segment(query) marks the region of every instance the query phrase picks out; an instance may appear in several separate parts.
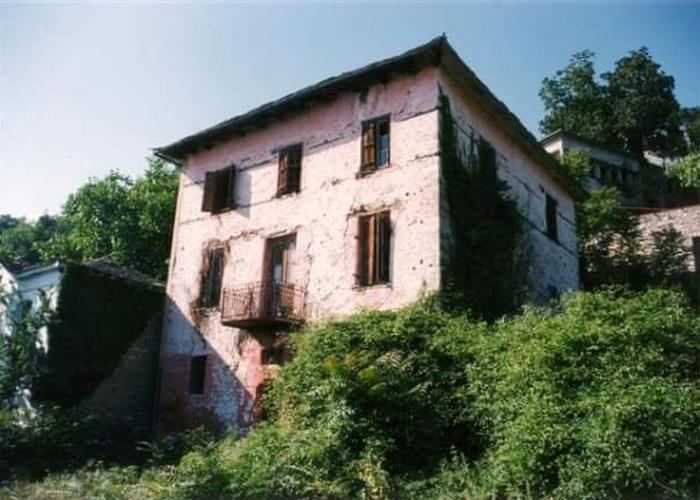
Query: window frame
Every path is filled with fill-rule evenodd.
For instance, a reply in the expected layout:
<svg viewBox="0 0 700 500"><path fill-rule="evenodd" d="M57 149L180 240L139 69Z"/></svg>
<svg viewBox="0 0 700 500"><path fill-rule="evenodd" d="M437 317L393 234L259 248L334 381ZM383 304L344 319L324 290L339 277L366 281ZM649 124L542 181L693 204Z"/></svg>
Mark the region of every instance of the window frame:
<svg viewBox="0 0 700 500"><path fill-rule="evenodd" d="M380 285L390 285L392 281L391 265L392 261L393 230L391 222L391 210L383 210L374 212L358 215L356 270L356 288L367 288Z"/></svg>
<svg viewBox="0 0 700 500"><path fill-rule="evenodd" d="M378 170L390 167L391 163L391 114L386 114L362 122L361 127L361 135L360 140L361 144L360 167L360 176L367 175ZM379 164L380 150L379 146L380 138L380 127L385 124L387 128L386 133L388 140L386 155L386 162ZM366 153L371 149L371 154ZM368 159L371 155L371 161ZM369 128L372 129L370 134ZM367 139L371 138L371 142Z"/></svg>
<svg viewBox="0 0 700 500"><path fill-rule="evenodd" d="M217 245L206 250L206 255L203 264L204 268L201 279L199 302L201 308L206 309L219 309L223 293L223 279L226 262L226 249L224 245ZM216 300L213 300L213 282L216 277L213 271L213 263L218 257L220 260L218 278L218 296Z"/></svg>
<svg viewBox="0 0 700 500"><path fill-rule="evenodd" d="M225 168L206 172L205 177L202 204L202 211L214 214L218 214L232 210L236 208L235 198L236 180L236 169L235 165L231 165Z"/></svg>
<svg viewBox="0 0 700 500"><path fill-rule="evenodd" d="M190 358L188 377L188 396L203 396L206 390L208 355L197 355ZM197 379L193 378L197 375ZM201 361L201 368L199 365Z"/></svg>
<svg viewBox="0 0 700 500"><path fill-rule="evenodd" d="M303 143L297 143L285 147L279 150L278 157L278 172L276 197L281 197L289 194L301 192L301 181L303 157ZM290 159L292 159L294 154L298 154L298 159L296 164L290 164Z"/></svg>

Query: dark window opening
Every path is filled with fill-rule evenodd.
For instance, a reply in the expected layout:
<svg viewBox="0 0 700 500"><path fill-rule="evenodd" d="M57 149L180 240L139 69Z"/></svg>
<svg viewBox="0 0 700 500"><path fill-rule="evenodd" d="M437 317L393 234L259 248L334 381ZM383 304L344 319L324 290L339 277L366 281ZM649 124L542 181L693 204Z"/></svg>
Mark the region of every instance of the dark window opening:
<svg viewBox="0 0 700 500"><path fill-rule="evenodd" d="M390 282L390 261L391 229L390 212L387 211L359 217L358 238L358 264L357 277L359 286L370 286Z"/></svg>
<svg viewBox="0 0 700 500"><path fill-rule="evenodd" d="M189 384L189 394L194 395L200 395L204 393L204 388L205 382L207 355L201 356L193 356L190 361Z"/></svg>
<svg viewBox="0 0 700 500"><path fill-rule="evenodd" d="M362 150L361 173L369 173L381 167L389 165L390 157L390 123L388 117L363 122L362 127Z"/></svg>
<svg viewBox="0 0 700 500"><path fill-rule="evenodd" d="M280 365L284 364L284 350L282 346L273 346L275 347L264 348L261 352L261 363L264 365Z"/></svg>
<svg viewBox="0 0 700 500"><path fill-rule="evenodd" d="M692 247L694 260L695 272L700 274L700 236L692 237Z"/></svg>
<svg viewBox="0 0 700 500"><path fill-rule="evenodd" d="M546 195L545 207L546 213L546 233L549 238L555 241L558 241L557 213L557 202L554 198L547 194Z"/></svg>
<svg viewBox="0 0 700 500"><path fill-rule="evenodd" d="M205 178L204 194L202 205L202 210L206 212L217 213L235 208L234 198L235 190L235 166L211 172L207 172Z"/></svg>
<svg viewBox="0 0 700 500"><path fill-rule="evenodd" d="M302 156L302 145L298 144L284 149L280 151L279 156L277 196L300 191L301 166Z"/></svg>
<svg viewBox="0 0 700 500"><path fill-rule="evenodd" d="M219 307L220 299L222 288L222 284L224 264L224 248L216 248L209 250L206 263L206 271L202 285L201 298L201 307Z"/></svg>

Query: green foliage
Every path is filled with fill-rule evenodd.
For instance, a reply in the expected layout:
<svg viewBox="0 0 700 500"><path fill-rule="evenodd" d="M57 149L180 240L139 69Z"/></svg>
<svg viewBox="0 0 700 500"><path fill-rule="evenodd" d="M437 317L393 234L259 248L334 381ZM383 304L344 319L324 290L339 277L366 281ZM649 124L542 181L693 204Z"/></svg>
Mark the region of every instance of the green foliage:
<svg viewBox="0 0 700 500"><path fill-rule="evenodd" d="M84 468L75 474L51 476L39 484L14 483L9 490L17 496L40 498L49 492L66 491L69 498L369 498L691 498L698 487L700 403L700 318L676 292L654 290L639 294L615 292L579 293L564 297L553 309L528 309L521 315L489 324L437 308L433 299L398 311L361 313L341 320L312 326L294 338L295 359L283 367L266 398L269 417L241 441L231 434L214 443L201 441L176 461L146 460L143 468Z"/></svg>
<svg viewBox="0 0 700 500"><path fill-rule="evenodd" d="M597 81L594 65L595 53L587 50L572 55L568 65L562 70L558 70L554 77L544 79L539 94L545 109L545 116L540 123L540 129L545 135L561 129L581 136L590 140L594 140L605 143L610 143L613 139L613 133L610 127L609 114L609 102L606 95L605 87Z"/></svg>
<svg viewBox="0 0 700 500"><path fill-rule="evenodd" d="M466 366L470 382L467 392L473 417L488 441L487 450L478 465L485 473L492 492L514 497L528 491L530 496L574 499L624 497L675 498L692 496L693 481L697 484L700 414L696 411L699 400L700 321L677 294L656 290L640 295L617 295L612 292L571 295L562 302L560 315L530 309L523 316L500 323L492 333L479 337L474 353L474 362Z"/></svg>
<svg viewBox="0 0 700 500"><path fill-rule="evenodd" d="M101 179L91 179L75 193L69 196L59 220L66 230L53 236L50 240L39 247L42 258L66 261L86 260L105 257L116 263L128 265L149 275L162 278L166 275L170 246L178 179L177 171L159 159L149 159L149 165L143 177L134 180L115 171Z"/></svg>
<svg viewBox="0 0 700 500"><path fill-rule="evenodd" d="M681 188L687 188L700 190L700 151L691 153L675 162L667 168L667 175L678 183Z"/></svg>
<svg viewBox="0 0 700 500"><path fill-rule="evenodd" d="M646 268L649 275L649 280L653 285L662 286L672 286L680 282L688 272L689 251L685 248L685 236L670 225L651 234L651 250L646 259Z"/></svg>
<svg viewBox="0 0 700 500"><path fill-rule="evenodd" d="M544 79L540 93L545 109L545 116L540 123L541 131L546 134L561 129L609 146L622 148L628 152L641 157L644 151L652 151L665 156L677 156L684 153L687 148L682 129L681 110L674 94L674 77L665 74L651 56L646 47L631 52L617 61L614 70L601 75L602 83L597 80L593 63L594 52L584 51L574 55L567 66L553 77Z"/></svg>
<svg viewBox="0 0 700 500"><path fill-rule="evenodd" d="M575 149L565 153L561 160L561 165L571 178L581 186L590 175L591 169L593 165L590 156L586 151Z"/></svg>
<svg viewBox="0 0 700 500"><path fill-rule="evenodd" d="M55 318L49 325L49 348L46 359L46 375L42 380L37 394L40 398L62 405L73 405L92 393L104 378L112 373L122 356L137 337L142 334L150 321L158 320L163 306L163 291L158 287L124 280L79 264L65 265Z"/></svg>
<svg viewBox="0 0 700 500"><path fill-rule="evenodd" d="M590 194L588 198L577 204L577 231L579 254L581 264L580 268L581 280L585 288L594 289L604 285L618 284L623 285L642 286L643 260L641 253L641 233L636 219L622 205L619 193L615 188L605 187Z"/></svg>
<svg viewBox="0 0 700 500"><path fill-rule="evenodd" d="M178 436L165 436L148 440L149 436L141 429L134 428L127 422L112 421L105 422L73 409L69 410L53 407L39 406L37 416L27 422L20 423L8 411L0 411L0 481L38 479L49 473L68 471L85 467L89 469L107 466L137 466L130 474L138 479L139 467L162 467L179 463L182 457L194 450L203 450L215 440L212 434L202 429L191 430Z"/></svg>
<svg viewBox="0 0 700 500"><path fill-rule="evenodd" d="M0 289L0 314L4 316L0 326L7 328L7 332L0 331L0 403L9 404L18 391L28 390L33 391L44 370L44 350L39 344L39 333L49 322L51 315L48 298L41 292L38 307L34 310L22 303L21 298L14 293Z"/></svg>
<svg viewBox="0 0 700 500"><path fill-rule="evenodd" d="M700 106L696 106L691 108L684 108L682 111L683 127L687 136L688 148L691 152L700 152Z"/></svg>
<svg viewBox="0 0 700 500"><path fill-rule="evenodd" d="M493 319L517 309L521 301L525 282L522 263L527 260L517 253L525 251L525 246L520 244L521 220L514 201L507 197L508 186L497 177L496 152L490 144L481 137L476 151L471 151L466 165L459 156L457 133L452 116L448 96L440 94L440 131L441 167L444 178L441 187L445 194L451 242L446 250L447 261L443 268L443 281L448 292L446 306L467 307L475 314L486 319Z"/></svg>
<svg viewBox="0 0 700 500"><path fill-rule="evenodd" d="M32 223L23 218L15 218L9 215L0 215L0 261L6 265L18 267L41 263L40 247L60 230L56 218L48 215L44 215L38 218L36 222Z"/></svg>

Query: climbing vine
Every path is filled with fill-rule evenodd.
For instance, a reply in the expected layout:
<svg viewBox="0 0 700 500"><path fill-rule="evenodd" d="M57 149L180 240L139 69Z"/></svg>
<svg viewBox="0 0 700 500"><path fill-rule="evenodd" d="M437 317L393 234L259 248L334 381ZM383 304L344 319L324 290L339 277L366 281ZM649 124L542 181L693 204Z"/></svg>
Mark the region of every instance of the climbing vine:
<svg viewBox="0 0 700 500"><path fill-rule="evenodd" d="M449 244L444 248L446 261L443 266L442 280L445 285L445 303L450 307L467 307L475 314L486 319L494 319L518 307L524 287L525 267L521 253L524 247L520 244L521 222L515 202L505 196L508 186L497 177L496 150L483 138L471 142L468 154L459 155L460 148L458 134L452 115L448 96L440 94L440 140L442 171L442 187L446 205L443 210Z"/></svg>

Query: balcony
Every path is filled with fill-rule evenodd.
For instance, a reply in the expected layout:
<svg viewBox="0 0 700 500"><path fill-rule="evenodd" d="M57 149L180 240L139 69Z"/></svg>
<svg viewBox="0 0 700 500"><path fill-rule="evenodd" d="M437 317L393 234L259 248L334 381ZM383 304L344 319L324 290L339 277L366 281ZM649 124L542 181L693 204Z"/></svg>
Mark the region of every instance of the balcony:
<svg viewBox="0 0 700 500"><path fill-rule="evenodd" d="M302 324L308 316L308 308L305 287L289 283L270 281L260 281L229 288L224 290L221 307L221 322L228 326L248 328L259 327L279 327Z"/></svg>

